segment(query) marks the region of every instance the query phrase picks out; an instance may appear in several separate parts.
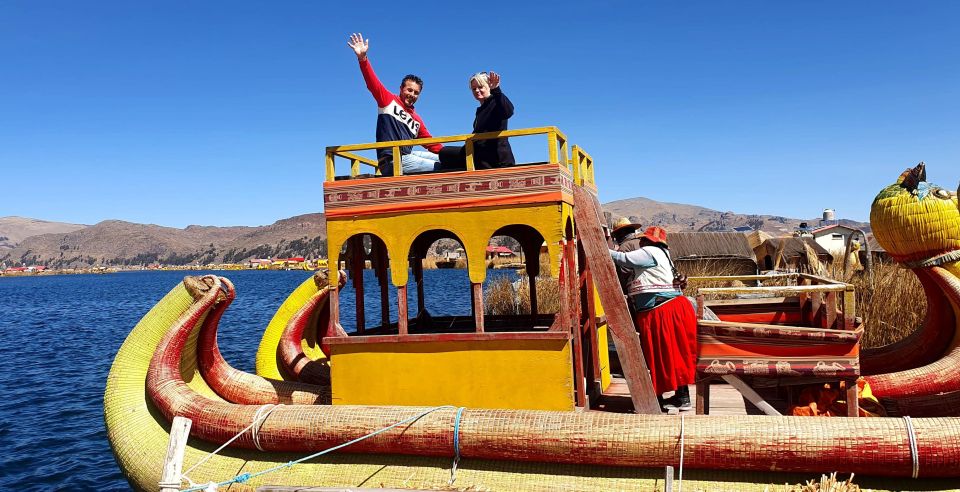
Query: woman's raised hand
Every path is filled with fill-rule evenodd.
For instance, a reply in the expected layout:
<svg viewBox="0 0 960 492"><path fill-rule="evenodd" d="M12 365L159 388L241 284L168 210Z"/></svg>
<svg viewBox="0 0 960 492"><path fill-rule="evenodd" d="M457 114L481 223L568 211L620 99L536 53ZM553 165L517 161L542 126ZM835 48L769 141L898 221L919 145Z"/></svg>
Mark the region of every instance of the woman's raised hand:
<svg viewBox="0 0 960 492"><path fill-rule="evenodd" d="M363 60L364 59L369 48L369 40L364 40L362 34L363 33L353 33L350 37L350 39L347 44L356 54L359 60Z"/></svg>
<svg viewBox="0 0 960 492"><path fill-rule="evenodd" d="M492 71L488 72L488 82L491 90L492 90L498 87L500 83L500 75Z"/></svg>

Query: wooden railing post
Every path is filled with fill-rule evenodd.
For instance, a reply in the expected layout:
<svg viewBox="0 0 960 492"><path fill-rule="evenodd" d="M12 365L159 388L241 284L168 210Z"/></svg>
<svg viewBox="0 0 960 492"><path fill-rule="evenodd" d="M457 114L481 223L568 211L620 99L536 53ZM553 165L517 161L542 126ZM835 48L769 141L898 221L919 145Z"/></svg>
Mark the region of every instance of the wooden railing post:
<svg viewBox="0 0 960 492"><path fill-rule="evenodd" d="M825 312L823 328L834 329L837 317L837 310L838 306L837 297L838 297L836 292L829 292L825 294Z"/></svg>
<svg viewBox="0 0 960 492"><path fill-rule="evenodd" d="M326 171L325 181L334 181L335 177L335 165L334 161L335 157L333 152L327 149L325 157Z"/></svg>
<svg viewBox="0 0 960 492"><path fill-rule="evenodd" d="M392 147L393 161L393 176L402 176L402 158L399 145Z"/></svg>
<svg viewBox="0 0 960 492"><path fill-rule="evenodd" d="M569 153L568 147L568 143L566 139L560 138L559 140L561 161L560 163L566 167L569 163L568 157Z"/></svg>
<svg viewBox="0 0 960 492"><path fill-rule="evenodd" d="M185 417L175 416L172 421L170 433L170 438L161 477L159 484L161 492L177 492L181 490L182 468L184 456L192 421Z"/></svg>
<svg viewBox="0 0 960 492"><path fill-rule="evenodd" d="M549 162L552 163L559 163L558 150L558 139L557 134L555 130L551 130L548 132Z"/></svg>
<svg viewBox="0 0 960 492"><path fill-rule="evenodd" d="M575 185L582 185L583 183L581 164L582 164L581 155L578 146L574 145L573 148L573 173L574 181Z"/></svg>
<svg viewBox="0 0 960 492"><path fill-rule="evenodd" d="M855 292L851 286L846 290L844 291L842 303L843 303L843 329L851 330L855 328L856 309Z"/></svg>
<svg viewBox="0 0 960 492"><path fill-rule="evenodd" d="M474 141L471 139L467 139L465 142L466 169L468 171L475 171L474 152Z"/></svg>

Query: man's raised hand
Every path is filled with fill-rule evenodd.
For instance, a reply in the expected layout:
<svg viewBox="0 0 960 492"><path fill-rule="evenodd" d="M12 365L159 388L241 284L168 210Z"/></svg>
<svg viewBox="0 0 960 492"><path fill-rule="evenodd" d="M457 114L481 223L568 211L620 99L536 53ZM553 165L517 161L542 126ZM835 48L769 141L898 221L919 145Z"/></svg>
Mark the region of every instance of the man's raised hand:
<svg viewBox="0 0 960 492"><path fill-rule="evenodd" d="M364 40L362 34L363 33L353 33L350 37L350 39L347 44L354 51L357 56L358 60L362 60L366 58L366 54L369 48L369 40Z"/></svg>

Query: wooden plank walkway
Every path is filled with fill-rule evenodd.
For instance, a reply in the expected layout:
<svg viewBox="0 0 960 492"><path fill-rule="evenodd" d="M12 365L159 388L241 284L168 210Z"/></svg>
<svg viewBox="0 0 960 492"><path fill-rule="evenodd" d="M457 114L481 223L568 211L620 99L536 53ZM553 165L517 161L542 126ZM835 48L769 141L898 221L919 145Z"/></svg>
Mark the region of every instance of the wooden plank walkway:
<svg viewBox="0 0 960 492"><path fill-rule="evenodd" d="M751 404L749 412L742 396L737 390L728 384L716 384L711 384L710 397L710 415L737 415L756 414ZM599 411L628 412L632 411L629 394L625 380L615 377L596 406ZM695 403L696 393L695 385L689 385L691 401ZM695 410L680 412L684 414L695 415Z"/></svg>

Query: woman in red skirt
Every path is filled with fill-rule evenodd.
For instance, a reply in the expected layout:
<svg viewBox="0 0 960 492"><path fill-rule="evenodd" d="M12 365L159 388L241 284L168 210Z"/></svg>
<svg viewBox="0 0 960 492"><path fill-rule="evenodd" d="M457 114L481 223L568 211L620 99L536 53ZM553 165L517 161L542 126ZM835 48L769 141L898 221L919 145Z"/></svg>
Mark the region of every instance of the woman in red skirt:
<svg viewBox="0 0 960 492"><path fill-rule="evenodd" d="M692 408L688 387L695 382L695 365L697 349L696 330L696 316L692 305L674 285L674 268L669 254L666 230L652 225L641 234L622 234L638 229L638 224L619 224L611 233L620 245L620 251L610 250L611 257L616 264L632 272L625 288L634 317L635 326L639 336L644 357L650 370L654 388L664 410L676 409L687 410ZM674 396L665 400L659 395L675 390Z"/></svg>

